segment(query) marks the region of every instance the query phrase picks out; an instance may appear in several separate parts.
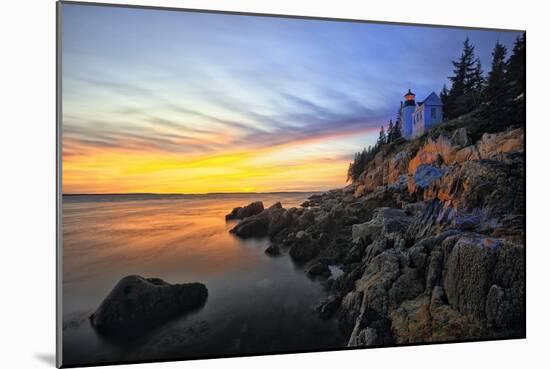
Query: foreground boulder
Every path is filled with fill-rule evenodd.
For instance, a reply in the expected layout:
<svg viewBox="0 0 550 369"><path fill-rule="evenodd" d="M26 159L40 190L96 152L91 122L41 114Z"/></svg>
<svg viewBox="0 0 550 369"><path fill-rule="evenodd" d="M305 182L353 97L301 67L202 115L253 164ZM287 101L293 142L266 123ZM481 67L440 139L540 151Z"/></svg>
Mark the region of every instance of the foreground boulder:
<svg viewBox="0 0 550 369"><path fill-rule="evenodd" d="M226 220L240 220L260 213L264 210L264 206L261 201L257 201L243 207L237 207L233 209L231 213L227 214L225 217Z"/></svg>
<svg viewBox="0 0 550 369"><path fill-rule="evenodd" d="M145 278L135 275L131 275L120 280L94 313L90 317L91 324L101 332L112 333L117 333L117 330L124 330L129 329L133 330L161 323L180 314L185 313L203 306L208 296L208 291L205 285L200 283L171 284L157 278Z"/></svg>

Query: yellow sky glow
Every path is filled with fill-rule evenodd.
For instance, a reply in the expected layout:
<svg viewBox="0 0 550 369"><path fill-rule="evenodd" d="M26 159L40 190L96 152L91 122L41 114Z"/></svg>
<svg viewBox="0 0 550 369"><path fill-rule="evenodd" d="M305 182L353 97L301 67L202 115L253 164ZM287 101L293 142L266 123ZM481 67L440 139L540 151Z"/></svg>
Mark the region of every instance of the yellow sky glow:
<svg viewBox="0 0 550 369"><path fill-rule="evenodd" d="M255 150L251 149L214 155L191 156L183 154L159 152L139 152L120 149L89 149L85 155L69 155L63 159L63 193L192 193L302 191L325 190L343 185L345 181L345 172L349 161L330 151L332 147L338 144L338 136L313 142L309 140L292 144L287 144Z"/></svg>

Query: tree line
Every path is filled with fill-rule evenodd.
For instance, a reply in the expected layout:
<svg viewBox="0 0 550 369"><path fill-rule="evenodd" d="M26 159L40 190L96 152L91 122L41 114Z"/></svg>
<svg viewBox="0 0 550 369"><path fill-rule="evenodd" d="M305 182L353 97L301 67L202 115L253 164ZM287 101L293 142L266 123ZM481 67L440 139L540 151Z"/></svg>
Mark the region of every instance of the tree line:
<svg viewBox="0 0 550 369"><path fill-rule="evenodd" d="M382 125L377 142L374 146L368 145L370 146L355 154L353 162L350 163L347 174L347 181L359 179L358 178L364 170L366 166L380 150L385 145L394 142L402 137L400 115L398 110L397 118L394 124L392 120L390 120L386 131Z"/></svg>
<svg viewBox="0 0 550 369"><path fill-rule="evenodd" d="M448 78L451 83L450 90L445 83L439 97L443 104L443 110L444 120L450 120L475 111L485 119L494 127L503 129L508 126L516 126L524 123L525 115L525 34L516 38L511 55L507 58L508 50L504 45L497 41L492 52L491 70L485 75L479 58L475 54L475 48L468 38L464 41L461 55L458 60L452 61L453 69L453 75ZM382 125L377 143L356 153L353 162L350 163L347 174L347 180L357 180L368 164L380 150L382 146L392 143L402 137L400 114L399 110L395 124L391 119L386 130Z"/></svg>
<svg viewBox="0 0 550 369"><path fill-rule="evenodd" d="M443 105L443 113L446 121L474 111L477 111L493 125L498 124L501 128L522 124L524 120L525 88L525 34L516 38L511 55L507 58L508 51L506 46L497 41L492 52L491 70L486 76L481 68L480 60L475 54L475 48L468 38L464 41L462 53L458 60L452 61L453 67L453 76L449 77L452 86L449 90L445 84L440 94Z"/></svg>

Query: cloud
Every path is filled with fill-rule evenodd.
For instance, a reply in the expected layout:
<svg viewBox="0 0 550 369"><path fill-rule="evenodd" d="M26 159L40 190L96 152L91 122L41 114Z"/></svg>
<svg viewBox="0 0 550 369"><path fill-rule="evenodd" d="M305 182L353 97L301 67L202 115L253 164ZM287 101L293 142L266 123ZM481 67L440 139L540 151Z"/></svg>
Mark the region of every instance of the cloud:
<svg viewBox="0 0 550 369"><path fill-rule="evenodd" d="M103 89L110 92L118 94L124 96L150 96L154 93L149 89L133 83L125 82L118 81L114 79L110 80L93 78L85 77L74 77L72 81L83 84L89 87L93 87Z"/></svg>
<svg viewBox="0 0 550 369"><path fill-rule="evenodd" d="M491 49L497 39L509 46L516 34L504 32L375 24L179 12L143 11L129 8L95 7L65 4L63 22L63 148L65 169L77 161L93 172L100 163L109 167L109 154L118 157L117 165L122 169L175 171L187 161L206 159L214 178L241 180L253 172L267 182L283 185L286 175L280 165L299 166L292 174L309 170L309 177L327 184L340 179L340 162L351 159L353 152L374 143L379 126L394 118L403 93L411 87L420 99L441 88L452 71L450 60L458 58L464 37L469 36L482 60L484 69L488 71ZM260 166L269 164L270 173L246 166L256 163ZM285 184L286 188L306 188L314 183ZM140 163L145 155L156 164ZM322 162L315 173L312 168L314 162ZM201 172L193 166L193 175L199 176ZM119 172L106 170L107 177ZM302 157L312 161L303 164ZM194 188L200 188L199 177ZM276 171L280 177L270 177ZM117 183L118 178L106 178Z"/></svg>

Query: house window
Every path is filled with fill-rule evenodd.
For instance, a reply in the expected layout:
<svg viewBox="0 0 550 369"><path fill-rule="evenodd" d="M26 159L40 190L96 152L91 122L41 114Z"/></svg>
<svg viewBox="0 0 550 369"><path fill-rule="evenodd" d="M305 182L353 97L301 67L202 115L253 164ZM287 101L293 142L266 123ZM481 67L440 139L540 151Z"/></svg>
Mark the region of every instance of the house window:
<svg viewBox="0 0 550 369"><path fill-rule="evenodd" d="M436 119L436 108L431 108L430 112L431 111L430 115L431 113L431 119L434 120Z"/></svg>

